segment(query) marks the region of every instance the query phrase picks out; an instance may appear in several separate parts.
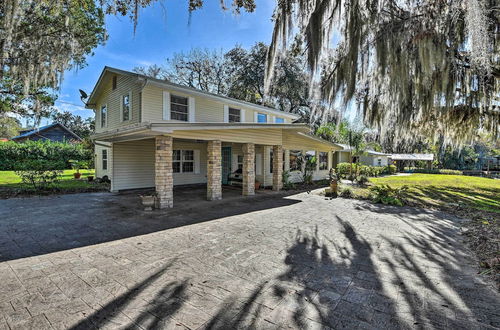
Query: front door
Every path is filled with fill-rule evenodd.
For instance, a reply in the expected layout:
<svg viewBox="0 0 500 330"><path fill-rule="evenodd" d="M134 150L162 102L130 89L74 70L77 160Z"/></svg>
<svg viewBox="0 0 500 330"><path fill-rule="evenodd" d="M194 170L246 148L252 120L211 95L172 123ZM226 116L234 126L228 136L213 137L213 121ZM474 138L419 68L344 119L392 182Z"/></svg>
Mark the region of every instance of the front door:
<svg viewBox="0 0 500 330"><path fill-rule="evenodd" d="M231 166L232 162L231 155L231 147L222 147L222 184L228 184L228 178L231 172Z"/></svg>

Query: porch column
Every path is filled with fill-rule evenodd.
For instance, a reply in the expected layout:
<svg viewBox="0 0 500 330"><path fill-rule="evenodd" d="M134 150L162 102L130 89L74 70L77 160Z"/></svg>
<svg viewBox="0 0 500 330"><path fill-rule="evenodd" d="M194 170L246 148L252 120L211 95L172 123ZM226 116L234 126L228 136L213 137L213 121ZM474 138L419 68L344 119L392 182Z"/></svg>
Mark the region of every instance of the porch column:
<svg viewBox="0 0 500 330"><path fill-rule="evenodd" d="M221 162L222 158L221 153L221 140L214 140L212 141L208 141L207 146L207 200L218 200L222 199L222 169Z"/></svg>
<svg viewBox="0 0 500 330"><path fill-rule="evenodd" d="M246 196L255 194L255 147L254 143L246 143L242 145L243 155L243 186L242 195Z"/></svg>
<svg viewBox="0 0 500 330"><path fill-rule="evenodd" d="M273 148L273 191L277 191L281 190L283 186L282 182L283 164L283 149L281 145L274 145Z"/></svg>
<svg viewBox="0 0 500 330"><path fill-rule="evenodd" d="M162 209L167 208L173 208L173 170L172 168L173 138L169 136L157 136L155 142L156 146L155 151L155 185L157 197L156 200L156 208Z"/></svg>
<svg viewBox="0 0 500 330"><path fill-rule="evenodd" d="M315 171L318 172L319 170L320 162L319 164L320 156L320 151L316 150L315 151L315 156L316 162Z"/></svg>

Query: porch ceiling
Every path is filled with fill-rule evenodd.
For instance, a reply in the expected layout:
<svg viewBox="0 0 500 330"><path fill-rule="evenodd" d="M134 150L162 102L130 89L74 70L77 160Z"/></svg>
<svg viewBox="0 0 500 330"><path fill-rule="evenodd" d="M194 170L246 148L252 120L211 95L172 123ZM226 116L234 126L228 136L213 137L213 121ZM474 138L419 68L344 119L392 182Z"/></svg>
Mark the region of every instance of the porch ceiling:
<svg viewBox="0 0 500 330"><path fill-rule="evenodd" d="M244 123L188 123L166 122L157 122L153 123L142 123L106 132L92 135L92 138L97 141L116 142L121 142L151 138L155 136L164 135L168 135L178 139L195 140L220 140L225 142L248 143L252 143L266 145L282 145L287 149L296 149L303 150L307 149L325 151L329 151L340 150L341 148L334 144L320 138L312 136L308 134L309 128L304 124L266 124Z"/></svg>

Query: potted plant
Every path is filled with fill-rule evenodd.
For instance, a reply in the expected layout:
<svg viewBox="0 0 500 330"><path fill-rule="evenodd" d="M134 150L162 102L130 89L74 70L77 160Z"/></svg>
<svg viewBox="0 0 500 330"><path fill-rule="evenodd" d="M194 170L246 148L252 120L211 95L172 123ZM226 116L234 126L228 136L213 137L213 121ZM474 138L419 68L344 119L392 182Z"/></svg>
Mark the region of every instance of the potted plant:
<svg viewBox="0 0 500 330"><path fill-rule="evenodd" d="M145 207L144 210L147 211L152 211L155 204L156 195L153 193L154 194L143 195L139 195L140 199L141 197L141 202L144 207Z"/></svg>
<svg viewBox="0 0 500 330"><path fill-rule="evenodd" d="M70 163L72 168L77 171L73 173L75 179L80 179L81 175L82 174L78 171L82 168L83 162L76 160L69 160Z"/></svg>
<svg viewBox="0 0 500 330"><path fill-rule="evenodd" d="M259 181L255 180L255 190L259 190L260 188L261 183Z"/></svg>
<svg viewBox="0 0 500 330"><path fill-rule="evenodd" d="M329 192L332 197L337 197L338 185L338 177L334 169L335 168L331 168L329 172L330 189Z"/></svg>

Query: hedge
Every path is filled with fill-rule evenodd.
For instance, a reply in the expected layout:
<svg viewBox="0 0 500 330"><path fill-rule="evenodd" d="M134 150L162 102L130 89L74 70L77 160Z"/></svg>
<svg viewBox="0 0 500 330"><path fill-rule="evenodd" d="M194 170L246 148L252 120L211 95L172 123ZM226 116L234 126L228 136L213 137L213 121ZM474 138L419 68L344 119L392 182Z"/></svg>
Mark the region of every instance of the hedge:
<svg viewBox="0 0 500 330"><path fill-rule="evenodd" d="M418 173L437 174L458 175L463 175L463 172L459 170L443 169L431 169L433 170L425 169L414 169L409 172L414 173Z"/></svg>
<svg viewBox="0 0 500 330"><path fill-rule="evenodd" d="M383 174L392 174L396 173L396 166L392 165L384 166L372 166L362 165L358 164L357 169L359 175L363 175L369 177L375 177L379 176ZM336 171L340 178L345 178L349 176L350 170L349 170L351 163L338 163L337 166ZM353 174L356 169L356 165L353 163Z"/></svg>
<svg viewBox="0 0 500 330"><path fill-rule="evenodd" d="M41 161L49 163L59 164L63 163L65 168L71 168L69 160L93 161L93 151L85 148L80 144L76 144L47 141L29 141L22 143L18 143L11 141L0 143L0 170L26 170L26 164L30 164L37 161Z"/></svg>

